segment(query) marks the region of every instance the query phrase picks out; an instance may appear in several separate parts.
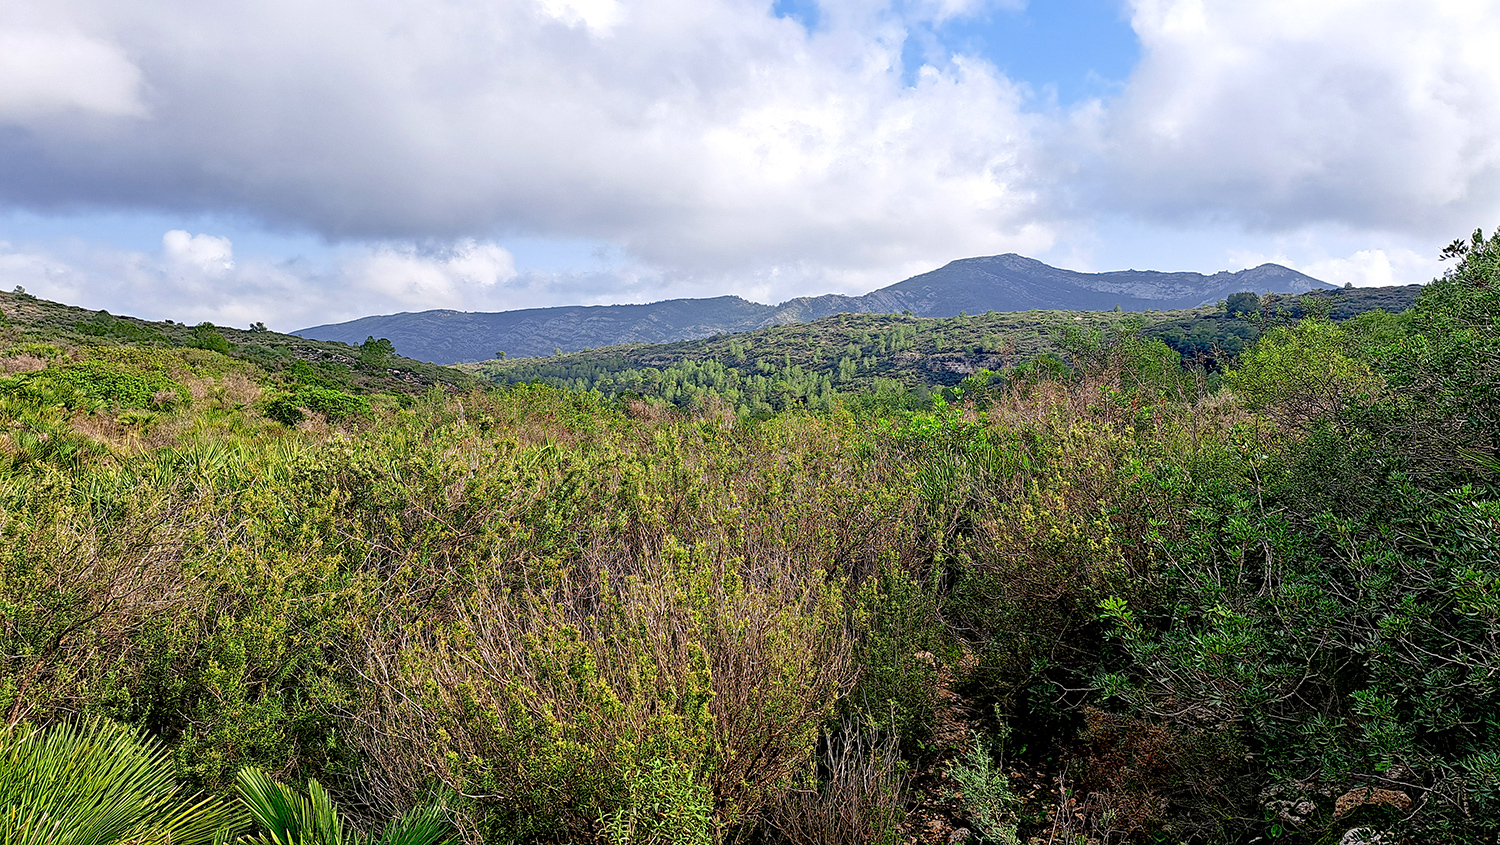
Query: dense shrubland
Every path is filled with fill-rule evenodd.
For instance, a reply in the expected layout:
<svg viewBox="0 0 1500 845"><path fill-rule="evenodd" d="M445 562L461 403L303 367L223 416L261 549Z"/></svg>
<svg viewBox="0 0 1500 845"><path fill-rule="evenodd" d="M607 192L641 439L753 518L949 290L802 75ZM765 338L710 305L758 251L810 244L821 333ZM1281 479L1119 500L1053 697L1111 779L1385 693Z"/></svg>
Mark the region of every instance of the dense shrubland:
<svg viewBox="0 0 1500 845"><path fill-rule="evenodd" d="M830 391L825 402L758 417L710 395L689 412L663 402L530 385L407 396L366 392L198 347L87 333L106 344L52 342L10 327L0 406L0 712L9 745L69 726L124 725L158 741L181 793L229 801L251 770L338 803L351 828L374 830L406 812L444 813L463 842L748 843L947 842L958 833L996 843L1339 841L1494 841L1500 800L1500 242L1477 237L1451 248L1459 264L1400 316L1375 311L1338 324L1316 314L1270 325L1223 375L1184 365L1181 352L1124 320L1061 334L1056 355L947 394Z"/></svg>

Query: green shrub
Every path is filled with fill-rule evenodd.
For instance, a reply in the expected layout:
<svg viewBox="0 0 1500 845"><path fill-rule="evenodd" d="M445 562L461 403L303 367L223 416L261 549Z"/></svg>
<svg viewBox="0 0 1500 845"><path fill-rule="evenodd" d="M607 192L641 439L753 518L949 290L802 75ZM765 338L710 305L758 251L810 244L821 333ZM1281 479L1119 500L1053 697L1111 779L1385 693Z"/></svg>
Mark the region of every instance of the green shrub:
<svg viewBox="0 0 1500 845"><path fill-rule="evenodd" d="M361 362L368 366L379 367L385 367L395 356L395 350L393 344L386 338L376 339L371 335L364 343L359 346L359 355Z"/></svg>
<svg viewBox="0 0 1500 845"><path fill-rule="evenodd" d="M289 427L295 426L305 419L305 414L295 397L289 394L280 394L272 397L266 404L264 412L266 417Z"/></svg>
<svg viewBox="0 0 1500 845"><path fill-rule="evenodd" d="M321 414L329 420L336 422L370 415L372 410L369 398L326 388L303 384L290 393L283 393L273 396L266 404L264 413L269 418L288 426L294 426L305 418L304 411L311 411Z"/></svg>
<svg viewBox="0 0 1500 845"><path fill-rule="evenodd" d="M1349 412L1369 402L1382 387L1382 379L1372 372L1368 364L1351 357L1353 343L1344 328L1322 319L1306 319L1292 327L1280 327L1268 333L1241 359L1240 366L1228 374L1229 386L1252 407L1265 411L1288 427L1306 427L1320 423L1329 423L1340 429L1347 424Z"/></svg>
<svg viewBox="0 0 1500 845"><path fill-rule="evenodd" d="M189 332L188 346L228 355L232 353L233 347L223 335L212 323L206 322L197 325Z"/></svg>
<svg viewBox="0 0 1500 845"><path fill-rule="evenodd" d="M1252 292L1241 292L1229 295L1225 302L1227 313L1234 317L1242 317L1258 313L1260 306L1260 297Z"/></svg>
<svg viewBox="0 0 1500 845"><path fill-rule="evenodd" d="M638 771L626 774L627 791L622 805L609 813L601 815L600 826L609 845L710 845L713 841L713 805L711 792L694 777L693 771L678 761L653 757Z"/></svg>
<svg viewBox="0 0 1500 845"><path fill-rule="evenodd" d="M1009 777L1002 765L996 764L983 743L976 739L959 759L949 766L948 772L962 794L962 804L967 818L982 841L996 845L1018 845L1019 840L1017 833L1021 803L1011 786Z"/></svg>
<svg viewBox="0 0 1500 845"><path fill-rule="evenodd" d="M27 342L14 345L7 348L3 354L7 357L14 357L22 355L29 355L48 360L60 358L63 354L63 349L55 344Z"/></svg>
<svg viewBox="0 0 1500 845"><path fill-rule="evenodd" d="M71 407L82 407L85 399L126 408L168 408L180 402L187 402L190 397L185 387L159 371L134 369L95 361L87 361L49 368L20 376L14 383L34 395L51 399Z"/></svg>
<svg viewBox="0 0 1500 845"><path fill-rule="evenodd" d="M295 384L324 388L330 390L350 390L352 383L352 374L348 366L329 362L318 362L313 364L300 360L292 360L286 371Z"/></svg>
<svg viewBox="0 0 1500 845"><path fill-rule="evenodd" d="M93 320L75 322L75 327L80 333L95 337L112 337L134 343L157 343L165 345L169 342L167 338L160 330L140 325L133 321L112 318L105 312L101 311Z"/></svg>

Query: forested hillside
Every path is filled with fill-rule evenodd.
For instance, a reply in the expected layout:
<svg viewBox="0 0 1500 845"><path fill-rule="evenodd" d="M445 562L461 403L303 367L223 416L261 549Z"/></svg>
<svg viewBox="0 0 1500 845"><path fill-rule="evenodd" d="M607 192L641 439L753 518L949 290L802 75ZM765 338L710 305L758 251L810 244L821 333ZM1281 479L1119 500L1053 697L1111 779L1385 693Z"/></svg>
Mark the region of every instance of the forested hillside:
<svg viewBox="0 0 1500 845"><path fill-rule="evenodd" d="M1421 288L1414 286L1337 290L1296 296L1237 294L1215 307L1138 313L1049 311L999 312L935 319L899 314L840 314L820 320L695 341L603 348L545 358L491 361L461 368L499 384L537 382L609 396L640 395L690 408L714 401L763 415L794 407L829 409L840 395L874 392L925 397L934 389L947 388L994 393L1016 378L1027 379L1066 368L1061 356L1070 344L1087 343L1100 332L1124 331L1165 342L1189 365L1217 374L1268 328L1295 322L1311 312L1339 322L1375 309L1396 313L1408 309Z"/></svg>
<svg viewBox="0 0 1500 845"><path fill-rule="evenodd" d="M1059 315L1016 327L977 316L950 321L822 322L776 338L778 367L856 368L819 402L688 401L532 384L480 386L345 347L319 346L339 362L250 350L260 333L143 324L4 296L0 342L0 841L76 841L42 834L89 819L98 843L349 842L357 829L389 843L948 843L1482 843L1500 836L1500 235L1455 244L1452 269L1400 315L1374 310L1338 322L1339 303L1252 323L1235 311L1137 324L1111 314ZM907 352L1000 356L1002 379L963 394L914 390L946 381L899 368ZM1245 345L1210 368L1182 355L1202 319ZM146 795L110 815L74 795ZM947 349L1001 332L995 349ZM858 350L821 340L866 331ZM735 337L701 347L733 360ZM283 810L298 833L272 839Z"/></svg>
<svg viewBox="0 0 1500 845"><path fill-rule="evenodd" d="M1024 256L1010 254L963 259L861 296L833 294L799 297L771 306L733 296L667 300L647 304L549 307L496 312L428 311L364 317L347 322L298 330L299 335L356 344L369 336L389 338L404 355L439 363L477 362L497 356L524 357L631 343L662 343L812 321L836 314L907 314L940 318L991 311L1012 312L1039 309L1136 311L1191 308L1216 301L1236 292L1289 294L1332 289L1331 285L1278 265L1205 275L1191 272L1121 271L1089 274L1052 267Z"/></svg>

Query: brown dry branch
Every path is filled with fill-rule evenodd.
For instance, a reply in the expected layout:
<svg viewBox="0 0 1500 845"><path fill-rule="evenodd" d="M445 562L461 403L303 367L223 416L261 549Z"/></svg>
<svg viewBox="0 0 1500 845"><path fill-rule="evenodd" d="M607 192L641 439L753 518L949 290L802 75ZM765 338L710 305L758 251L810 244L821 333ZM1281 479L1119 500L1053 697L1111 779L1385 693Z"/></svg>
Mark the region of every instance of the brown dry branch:
<svg viewBox="0 0 1500 845"><path fill-rule="evenodd" d="M898 833L898 825L904 816L909 780L900 758L898 738L892 735L879 737L848 718L836 729L824 733L823 752L817 766L806 775L806 782L782 794L771 806L767 821L780 841L792 845L892 845Z"/></svg>

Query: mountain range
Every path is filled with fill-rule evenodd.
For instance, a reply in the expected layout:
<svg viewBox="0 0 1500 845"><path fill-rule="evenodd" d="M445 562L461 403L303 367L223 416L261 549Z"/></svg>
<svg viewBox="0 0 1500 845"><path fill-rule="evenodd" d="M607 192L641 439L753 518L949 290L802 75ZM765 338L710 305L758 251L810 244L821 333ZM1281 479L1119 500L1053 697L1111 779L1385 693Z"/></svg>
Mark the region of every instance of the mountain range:
<svg viewBox="0 0 1500 845"><path fill-rule="evenodd" d="M667 300L643 305L569 306L494 312L428 311L376 316L298 330L295 334L308 338L358 344L370 337L389 339L402 356L437 363L475 362L500 357L531 357L627 343L653 343L702 338L784 324L806 322L841 313L909 313L924 317L1034 310L1133 311L1189 308L1218 301L1235 292L1299 293L1335 287L1286 267L1270 263L1246 270L1211 274L1127 270L1091 274L1058 268L1018 254L963 259L861 296L831 294L797 298L775 305L758 304L735 296Z"/></svg>

